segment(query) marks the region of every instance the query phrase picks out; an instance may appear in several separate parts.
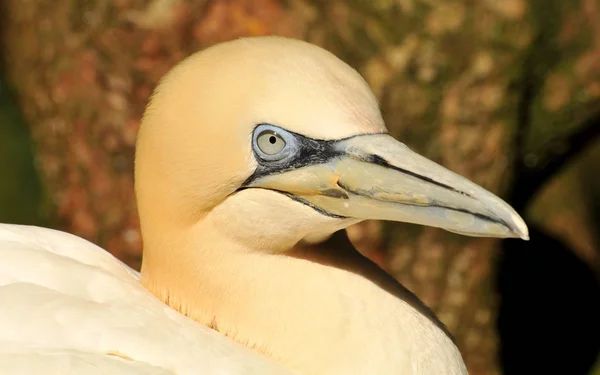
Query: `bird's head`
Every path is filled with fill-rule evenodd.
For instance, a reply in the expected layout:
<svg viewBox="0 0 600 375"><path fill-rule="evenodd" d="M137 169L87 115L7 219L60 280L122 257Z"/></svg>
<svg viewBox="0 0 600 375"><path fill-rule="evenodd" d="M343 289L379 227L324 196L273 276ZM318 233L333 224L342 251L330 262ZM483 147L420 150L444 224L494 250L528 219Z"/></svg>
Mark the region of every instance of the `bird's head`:
<svg viewBox="0 0 600 375"><path fill-rule="evenodd" d="M365 219L377 219L407 222L438 227L451 231L474 236L528 238L527 227L519 215L501 199L477 185L410 150L407 146L388 135L376 100L368 85L356 71L327 51L305 42L276 37L261 37L235 40L212 47L190 57L173 69L159 85L148 107L140 130L136 160L136 190L144 239L168 225L189 226L209 216L217 218L228 235L242 242L255 244L260 251L283 251L300 239L321 233L329 233Z"/></svg>

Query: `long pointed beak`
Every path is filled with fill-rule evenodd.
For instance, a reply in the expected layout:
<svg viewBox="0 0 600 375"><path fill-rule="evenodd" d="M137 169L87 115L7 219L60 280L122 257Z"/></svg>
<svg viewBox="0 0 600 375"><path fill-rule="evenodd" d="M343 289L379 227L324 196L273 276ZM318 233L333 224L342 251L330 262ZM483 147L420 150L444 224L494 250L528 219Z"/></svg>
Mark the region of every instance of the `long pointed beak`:
<svg viewBox="0 0 600 375"><path fill-rule="evenodd" d="M522 218L504 201L481 187L412 151L408 147L386 134L372 134L357 136L334 142L329 146L334 156L322 162L260 177L250 183L248 187L260 187L287 193L295 198L331 215L360 219L375 219L406 222L437 227L465 235L503 238L514 237L528 239L528 229Z"/></svg>

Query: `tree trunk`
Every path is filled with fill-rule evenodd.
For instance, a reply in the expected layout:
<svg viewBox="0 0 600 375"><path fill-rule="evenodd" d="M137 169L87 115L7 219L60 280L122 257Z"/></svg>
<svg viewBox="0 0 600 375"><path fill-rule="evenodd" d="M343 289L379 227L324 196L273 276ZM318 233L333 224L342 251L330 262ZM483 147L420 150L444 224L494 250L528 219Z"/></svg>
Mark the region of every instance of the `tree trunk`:
<svg viewBox="0 0 600 375"><path fill-rule="evenodd" d="M31 126L38 151L38 166L52 198L60 228L90 239L136 268L139 264L141 245L132 179L134 145L143 109L155 85L165 72L188 54L218 42L249 35L276 34L304 39L329 49L362 73L377 95L390 133L417 151L500 195L509 187L518 124L525 110L531 128L523 146L531 156L550 138L571 131L588 112L597 108L600 91L600 0L480 0L310 0L112 0L29 0L6 0L3 44L6 63ZM436 229L393 223L365 222L349 229L349 235L358 248L388 270L431 307L454 334L472 375L496 374L495 296L492 283L493 263L499 245L497 240L461 237Z"/></svg>

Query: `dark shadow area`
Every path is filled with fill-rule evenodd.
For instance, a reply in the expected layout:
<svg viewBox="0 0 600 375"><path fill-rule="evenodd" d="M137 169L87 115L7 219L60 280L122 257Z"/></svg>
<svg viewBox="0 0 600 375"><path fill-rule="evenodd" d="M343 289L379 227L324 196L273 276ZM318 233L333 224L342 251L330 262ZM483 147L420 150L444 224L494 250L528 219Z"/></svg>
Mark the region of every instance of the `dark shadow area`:
<svg viewBox="0 0 600 375"><path fill-rule="evenodd" d="M29 130L11 91L0 69L0 159L3 163L0 163L0 222L39 225L44 225L47 221L43 206L43 190L34 163L34 148L29 134Z"/></svg>
<svg viewBox="0 0 600 375"><path fill-rule="evenodd" d="M497 325L500 341L499 346L500 362L505 375L555 374L560 375L589 375L600 351L600 283L593 269L581 259L564 242L529 221L530 241L510 239L503 241L498 263L497 288L500 299ZM527 136L531 122L530 113L533 100L538 93L539 81L534 78L525 82L519 112L519 130L516 141L517 158L515 162L515 175L511 190L507 195L507 200L524 218L526 209L540 190L570 162L583 153L595 140L600 138L600 113L590 113L572 134L550 142L537 155L539 162L532 166L527 166L524 140ZM536 62L528 61L525 76L536 77L531 68ZM552 147L559 142L561 147Z"/></svg>
<svg viewBox="0 0 600 375"><path fill-rule="evenodd" d="M498 327L500 338L500 356L505 375L545 374L588 375L600 349L600 285L594 273L587 264L576 256L571 249L562 242L534 225L529 225L531 241L504 240L498 276L498 288L501 298L498 314Z"/></svg>

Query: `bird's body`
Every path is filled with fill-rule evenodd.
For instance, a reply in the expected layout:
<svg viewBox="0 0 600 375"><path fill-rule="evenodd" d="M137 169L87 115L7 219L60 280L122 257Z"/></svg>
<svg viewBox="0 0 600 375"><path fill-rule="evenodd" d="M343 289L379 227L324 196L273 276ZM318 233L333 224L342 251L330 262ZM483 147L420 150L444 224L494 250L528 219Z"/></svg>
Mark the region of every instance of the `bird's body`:
<svg viewBox="0 0 600 375"><path fill-rule="evenodd" d="M88 374L86 366L120 374L284 374L313 375L371 374L420 375L466 375L466 367L448 332L432 313L411 293L337 235L322 244L303 245L301 239L323 238L363 219L384 219L432 225L467 234L527 238L527 229L521 218L498 197L416 154L387 134L376 101L365 82L355 71L329 53L307 43L280 38L252 38L223 44L196 55L172 70L158 88L146 112L138 139L136 155L136 188L144 247L144 258L140 275L88 242L66 234L39 228L0 226L0 368L11 369L10 375L31 373L32 366L49 366L60 374Z"/></svg>
<svg viewBox="0 0 600 375"><path fill-rule="evenodd" d="M206 327L191 320L161 302L139 283L139 275L104 250L80 238L63 232L37 227L0 224L0 359L0 373L4 375L67 375L100 374L122 375L273 374L294 374L281 366Z"/></svg>
<svg viewBox="0 0 600 375"><path fill-rule="evenodd" d="M271 360L268 355L276 355L273 350L263 355L259 346L249 342L250 350L214 330L189 319L160 301L139 283L139 274L100 248L76 236L46 228L0 224L0 247L3 261L0 266L0 367L6 374L19 375L38 373L64 375L107 373L117 375L158 374L230 374L234 375L267 374L285 375L298 373ZM311 278L300 290L292 274L289 283L282 283L269 292L261 291L263 296L275 295L290 287L287 293L301 301L316 301L311 310L288 303L281 307L274 298L274 311L298 327L287 327L275 316L266 317L272 323L267 342L276 342L277 336L284 346L291 335L299 339L291 342L295 353L304 353L304 361L315 364L324 374L368 374L372 371L389 369L394 362L394 374L436 374L448 366L424 373L424 367L437 364L418 363L418 359L431 357L425 350L440 351L439 342L448 341L450 351L438 354L455 363L456 370L462 367L460 354L443 331L431 322L432 317L419 313L425 309L407 292L370 267L359 270L360 256L350 254L346 262L355 273L334 267L334 271L324 264L326 256L311 262L290 262L300 267L285 268L292 272L309 272L320 277ZM259 273L283 265L266 261ZM410 336L415 336L420 344L403 347ZM294 309L303 313L294 322L289 313ZM372 305L364 302L374 297L382 304ZM464 374L449 367L445 375ZM384 337L377 333L384 325L389 333ZM336 347L337 356L330 356L331 345ZM237 309L253 306L236 302ZM366 341L363 332L374 333ZM314 335L323 337L322 341L313 341ZM321 325L317 322L332 322L336 325ZM340 316L340 311L346 311L347 317ZM323 268L316 272L311 267ZM257 339L262 332L255 332ZM294 329L303 332L290 333Z"/></svg>

